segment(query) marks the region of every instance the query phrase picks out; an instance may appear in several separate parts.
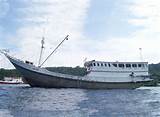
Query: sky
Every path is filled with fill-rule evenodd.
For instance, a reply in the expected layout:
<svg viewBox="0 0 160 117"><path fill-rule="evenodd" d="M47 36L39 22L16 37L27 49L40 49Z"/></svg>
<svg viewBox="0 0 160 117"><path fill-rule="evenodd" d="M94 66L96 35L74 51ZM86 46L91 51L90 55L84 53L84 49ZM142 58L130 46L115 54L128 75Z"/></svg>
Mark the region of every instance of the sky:
<svg viewBox="0 0 160 117"><path fill-rule="evenodd" d="M43 52L42 61L48 56L59 43L63 40L66 35L69 35L69 40L65 41L62 45L48 60L44 65L44 66L83 66L85 59L89 60L108 61L147 61L150 63L159 63L160 59L159 47L160 39L160 0L0 0L0 49L10 49L9 54L19 59L33 61L36 66L38 63L42 37L45 37L45 47ZM0 53L0 68L13 68L9 61Z"/></svg>

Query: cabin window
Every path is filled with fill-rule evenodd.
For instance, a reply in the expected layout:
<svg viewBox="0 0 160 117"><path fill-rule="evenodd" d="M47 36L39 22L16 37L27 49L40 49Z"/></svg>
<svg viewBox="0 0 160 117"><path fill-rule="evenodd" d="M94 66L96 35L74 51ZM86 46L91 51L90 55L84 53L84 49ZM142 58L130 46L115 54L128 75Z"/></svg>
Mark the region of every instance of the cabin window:
<svg viewBox="0 0 160 117"><path fill-rule="evenodd" d="M108 64L109 67L112 67L110 66L112 65Z"/></svg>
<svg viewBox="0 0 160 117"><path fill-rule="evenodd" d="M144 63L143 65L142 63L142 67L145 67Z"/></svg>
<svg viewBox="0 0 160 117"><path fill-rule="evenodd" d="M93 66L96 66L95 62L94 64L93 62Z"/></svg>
<svg viewBox="0 0 160 117"><path fill-rule="evenodd" d="M148 67L148 64L145 64L145 67Z"/></svg>
<svg viewBox="0 0 160 117"><path fill-rule="evenodd" d="M138 64L138 67L142 67L142 64Z"/></svg>
<svg viewBox="0 0 160 117"><path fill-rule="evenodd" d="M101 63L101 66L103 66L103 63Z"/></svg>
<svg viewBox="0 0 160 117"><path fill-rule="evenodd" d="M107 66L107 64L105 63L106 68Z"/></svg>
<svg viewBox="0 0 160 117"><path fill-rule="evenodd" d="M113 64L114 67L117 67L117 64Z"/></svg>
<svg viewBox="0 0 160 117"><path fill-rule="evenodd" d="M99 66L99 63L97 63L97 66Z"/></svg>
<svg viewBox="0 0 160 117"><path fill-rule="evenodd" d="M137 67L137 64L132 64L132 67Z"/></svg>
<svg viewBox="0 0 160 117"><path fill-rule="evenodd" d="M33 62L27 61L25 61L25 63L33 65Z"/></svg>
<svg viewBox="0 0 160 117"><path fill-rule="evenodd" d="M131 67L131 64L126 64L127 69L128 68Z"/></svg>
<svg viewBox="0 0 160 117"><path fill-rule="evenodd" d="M124 67L124 64L118 64L119 67Z"/></svg>

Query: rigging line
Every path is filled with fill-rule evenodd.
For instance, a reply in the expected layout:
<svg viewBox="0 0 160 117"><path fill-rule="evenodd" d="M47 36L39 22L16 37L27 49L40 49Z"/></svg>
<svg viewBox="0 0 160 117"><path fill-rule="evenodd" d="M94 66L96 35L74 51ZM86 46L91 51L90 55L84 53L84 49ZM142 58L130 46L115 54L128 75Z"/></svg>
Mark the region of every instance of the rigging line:
<svg viewBox="0 0 160 117"><path fill-rule="evenodd" d="M70 35L68 35L61 41L60 45L59 43L58 46L51 52L52 53L48 55L48 56L44 61L39 67L41 67L48 59L59 47L65 40L68 40L68 36Z"/></svg>

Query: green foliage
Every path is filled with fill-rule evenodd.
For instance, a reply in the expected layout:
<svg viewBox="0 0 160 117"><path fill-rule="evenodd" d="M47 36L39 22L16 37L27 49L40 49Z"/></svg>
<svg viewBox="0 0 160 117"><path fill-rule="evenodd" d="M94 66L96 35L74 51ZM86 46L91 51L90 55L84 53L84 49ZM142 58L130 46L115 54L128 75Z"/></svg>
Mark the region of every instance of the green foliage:
<svg viewBox="0 0 160 117"><path fill-rule="evenodd" d="M0 69L0 80L3 80L5 76L6 77L20 77L22 75L15 69Z"/></svg>
<svg viewBox="0 0 160 117"><path fill-rule="evenodd" d="M152 78L156 80L158 82L160 82L160 63L156 64L150 64L149 67L149 73L150 73Z"/></svg>
<svg viewBox="0 0 160 117"><path fill-rule="evenodd" d="M87 73L85 68L77 66L77 67L74 68L70 67L47 67L46 69L50 70L51 71L60 73L72 75L81 76L85 75ZM0 80L3 80L5 76L6 77L21 77L21 74L15 69L0 69Z"/></svg>
<svg viewBox="0 0 160 117"><path fill-rule="evenodd" d="M87 72L85 68L77 66L78 67L71 68L73 67L47 67L46 69L50 71L61 73L66 74L80 76L84 76Z"/></svg>

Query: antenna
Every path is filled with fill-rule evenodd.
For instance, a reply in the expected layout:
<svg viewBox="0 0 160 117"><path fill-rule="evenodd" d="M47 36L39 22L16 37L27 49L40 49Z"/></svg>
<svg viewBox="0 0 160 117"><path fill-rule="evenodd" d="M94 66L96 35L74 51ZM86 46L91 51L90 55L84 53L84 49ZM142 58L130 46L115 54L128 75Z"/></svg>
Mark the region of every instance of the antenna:
<svg viewBox="0 0 160 117"><path fill-rule="evenodd" d="M39 67L41 67L48 59L60 46L65 40L68 40L68 36L70 35L68 35L61 41L60 45L59 43L58 46L51 52L52 53L48 55L48 56Z"/></svg>
<svg viewBox="0 0 160 117"><path fill-rule="evenodd" d="M143 48L139 48L140 59L142 63L143 62L142 49Z"/></svg>
<svg viewBox="0 0 160 117"><path fill-rule="evenodd" d="M42 37L41 44L41 46L40 56L39 60L38 67L40 67L42 56L43 51L44 47L44 39L46 38Z"/></svg>
<svg viewBox="0 0 160 117"><path fill-rule="evenodd" d="M87 60L87 57L84 57L86 58L83 60L84 64Z"/></svg>

